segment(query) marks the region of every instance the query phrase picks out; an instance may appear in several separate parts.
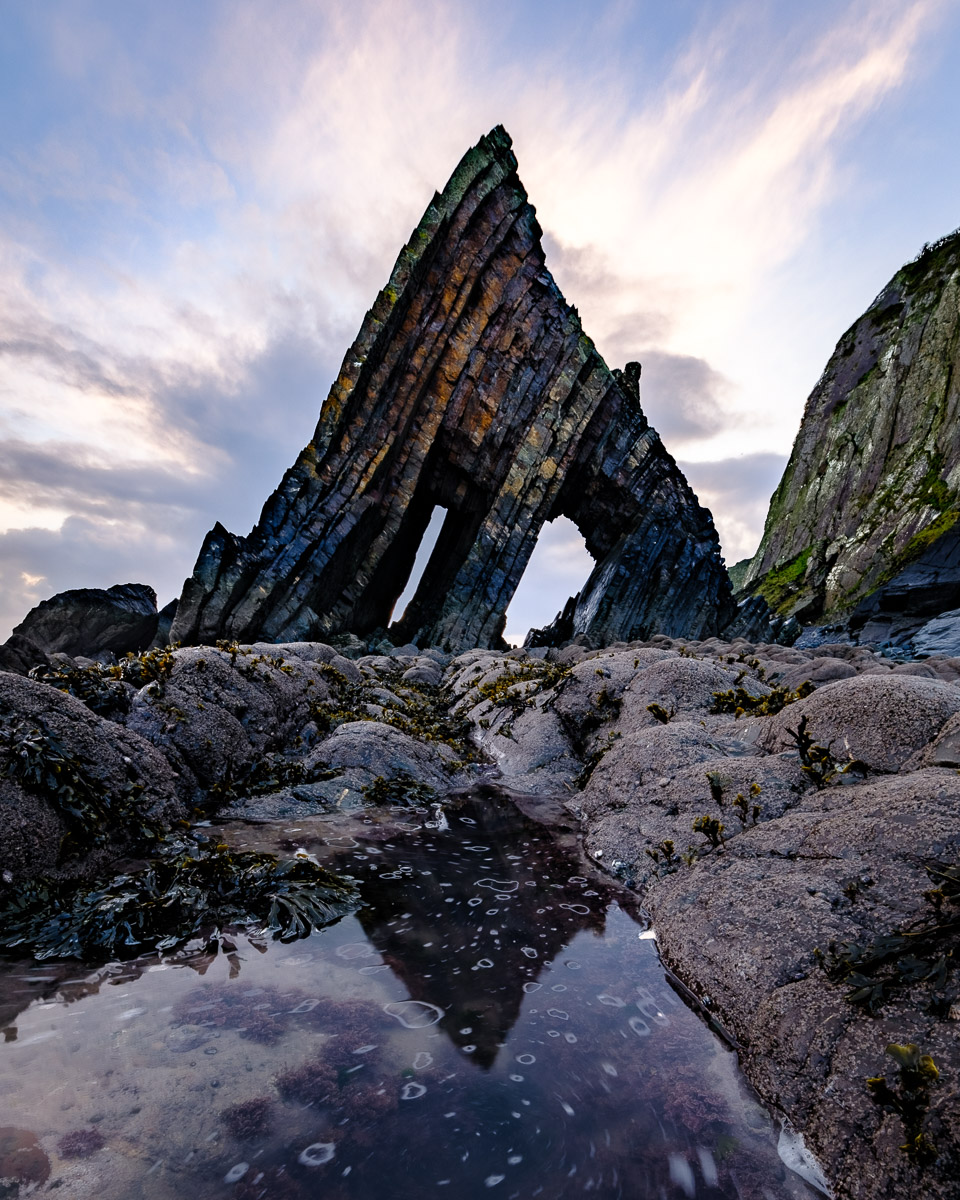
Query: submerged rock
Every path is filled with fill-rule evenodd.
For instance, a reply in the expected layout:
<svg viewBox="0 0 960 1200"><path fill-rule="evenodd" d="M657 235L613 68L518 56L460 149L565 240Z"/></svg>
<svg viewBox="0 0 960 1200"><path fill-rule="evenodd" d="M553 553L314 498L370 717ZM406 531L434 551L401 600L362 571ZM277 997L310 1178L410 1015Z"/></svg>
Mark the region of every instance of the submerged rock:
<svg viewBox="0 0 960 1200"><path fill-rule="evenodd" d="M639 363L612 371L603 361L546 267L539 224L519 178L509 136L499 126L467 153L441 195L435 196L367 316L320 414L315 435L264 507L259 523L247 537L237 537L218 524L208 535L181 598L170 637L184 643L211 643L219 639L282 641L371 633L387 626L435 507L447 510L442 530L417 591L390 635L393 640L452 649L499 645L505 614L545 522L564 515L576 522L597 565L572 609L571 628L598 643L659 633L697 635L716 632L735 612L711 516L700 505L639 406Z"/></svg>

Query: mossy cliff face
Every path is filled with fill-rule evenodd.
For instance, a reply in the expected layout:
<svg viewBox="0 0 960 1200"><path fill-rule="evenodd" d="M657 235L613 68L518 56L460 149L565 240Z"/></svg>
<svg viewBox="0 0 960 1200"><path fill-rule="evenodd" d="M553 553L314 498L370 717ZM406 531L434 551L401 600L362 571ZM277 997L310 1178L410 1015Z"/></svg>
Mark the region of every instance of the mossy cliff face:
<svg viewBox="0 0 960 1200"><path fill-rule="evenodd" d="M930 247L896 274L861 318L843 336L811 396L784 476L772 499L761 546L749 566L743 587L760 594L777 610L806 621L846 616L867 595L886 584L954 527L960 514L960 439L957 435L960 382L956 369L960 352L960 236L959 232Z"/></svg>
<svg viewBox="0 0 960 1200"><path fill-rule="evenodd" d="M699 504L640 408L636 363L622 372L608 369L546 268L539 224L520 180L509 137L499 126L467 153L441 195L435 196L366 318L322 409L315 435L264 507L259 524L243 539L218 526L207 536L169 636L184 643L318 639L347 630L363 634L388 625L435 505L447 513L435 551L394 640L458 649L498 644L506 611L544 522L565 514L579 526L597 565L577 604L573 628L602 642L657 633L696 635L718 631L734 611L711 517Z"/></svg>

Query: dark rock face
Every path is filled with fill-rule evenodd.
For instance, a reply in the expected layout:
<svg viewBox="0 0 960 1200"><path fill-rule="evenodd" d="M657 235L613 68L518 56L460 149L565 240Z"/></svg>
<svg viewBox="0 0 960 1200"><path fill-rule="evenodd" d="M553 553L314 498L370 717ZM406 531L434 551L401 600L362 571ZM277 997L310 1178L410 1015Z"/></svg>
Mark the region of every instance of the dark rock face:
<svg viewBox="0 0 960 1200"><path fill-rule="evenodd" d="M842 338L809 400L788 466L772 501L761 546L747 569L742 587L764 596L780 613L811 622L836 620L858 610L854 625L884 613L882 624L891 625L894 614L925 618L960 604L960 544L955 527L960 513L960 440L956 435L960 406L960 318L960 232L932 246L898 272L865 313ZM873 629L866 640L885 640Z"/></svg>
<svg viewBox="0 0 960 1200"><path fill-rule="evenodd" d="M187 580L170 637L184 643L325 638L345 630L363 634L388 626L435 506L447 510L441 534L414 598L391 631L392 639L457 648L498 644L505 613L545 521L565 514L578 525L597 564L574 609L573 630L599 642L662 633L700 636L717 630L734 611L711 516L702 509L639 406L638 363L621 372L607 368L545 266L539 225L519 178L509 137L499 126L464 157L442 194L435 196L360 329L320 415L315 435L264 507L259 523L245 539L217 525L204 541L192 578Z"/></svg>
<svg viewBox="0 0 960 1200"><path fill-rule="evenodd" d="M12 634L10 638L0 646L0 670L25 675L34 667L50 665L48 656L31 640L18 634Z"/></svg>
<svg viewBox="0 0 960 1200"><path fill-rule="evenodd" d="M25 639L45 654L64 653L73 656L89 656L108 651L119 654L143 650L150 644L156 632L158 618L155 591L147 585L133 583L114 586L108 589L75 589L60 593L36 606L13 631L13 636L5 646L23 646L16 639ZM39 654L34 662L43 662L43 654ZM14 669L12 661L8 669Z"/></svg>
<svg viewBox="0 0 960 1200"><path fill-rule="evenodd" d="M170 632L178 607L178 599L174 599L167 604L159 611L157 625L153 641L155 647L164 647L170 643Z"/></svg>

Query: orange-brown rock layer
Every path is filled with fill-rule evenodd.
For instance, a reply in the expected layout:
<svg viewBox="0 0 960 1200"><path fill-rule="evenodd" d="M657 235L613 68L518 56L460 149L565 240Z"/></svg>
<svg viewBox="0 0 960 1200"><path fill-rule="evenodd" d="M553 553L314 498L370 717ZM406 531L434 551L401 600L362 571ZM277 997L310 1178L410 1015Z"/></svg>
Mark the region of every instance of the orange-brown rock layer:
<svg viewBox="0 0 960 1200"><path fill-rule="evenodd" d="M416 594L395 631L401 638L455 649L498 643L505 613L545 521L565 514L577 524L597 565L577 604L573 628L603 641L662 633L706 637L734 612L714 525L640 410L636 368L623 373L608 369L546 268L539 225L519 178L509 136L499 126L467 153L442 194L435 196L366 318L323 408L315 435L264 507L259 524L243 539L217 525L204 542L193 576L187 582L170 638L187 642L317 639L348 630L362 634L387 626L435 507L447 510L442 530Z"/></svg>

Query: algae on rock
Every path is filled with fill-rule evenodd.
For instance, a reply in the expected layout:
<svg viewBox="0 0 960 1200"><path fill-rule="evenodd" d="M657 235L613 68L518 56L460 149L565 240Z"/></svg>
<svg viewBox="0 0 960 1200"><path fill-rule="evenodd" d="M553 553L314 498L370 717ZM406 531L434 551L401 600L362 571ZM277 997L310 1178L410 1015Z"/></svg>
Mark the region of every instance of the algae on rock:
<svg viewBox="0 0 960 1200"><path fill-rule="evenodd" d="M863 599L889 582L954 528L960 516L960 442L955 435L960 414L960 384L957 369L960 352L960 231L927 248L895 275L862 317L844 334L811 395L786 470L770 504L762 543L745 572L737 575L741 589L762 596L777 612L807 621L831 620L850 614Z"/></svg>

